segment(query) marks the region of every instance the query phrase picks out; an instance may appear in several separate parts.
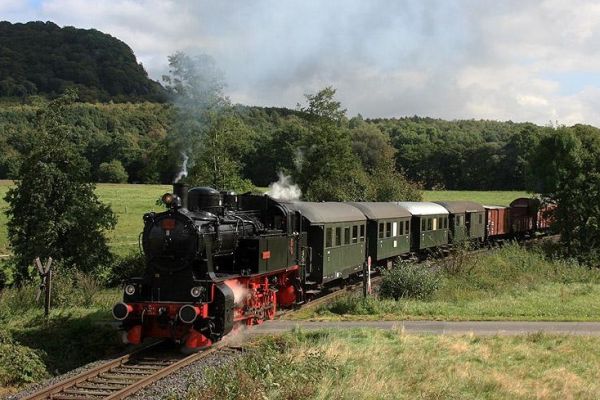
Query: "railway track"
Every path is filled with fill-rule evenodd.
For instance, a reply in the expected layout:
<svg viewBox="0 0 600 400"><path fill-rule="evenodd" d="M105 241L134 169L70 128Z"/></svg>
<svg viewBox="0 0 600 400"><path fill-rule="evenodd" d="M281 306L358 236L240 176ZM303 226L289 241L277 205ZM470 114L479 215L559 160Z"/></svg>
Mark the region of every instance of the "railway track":
<svg viewBox="0 0 600 400"><path fill-rule="evenodd" d="M152 345L97 366L82 373L42 389L22 399L39 400L43 399L64 400L123 399L164 377L184 367L218 352L240 352L241 348L218 344L204 351L186 356L176 351L159 348L163 341Z"/></svg>

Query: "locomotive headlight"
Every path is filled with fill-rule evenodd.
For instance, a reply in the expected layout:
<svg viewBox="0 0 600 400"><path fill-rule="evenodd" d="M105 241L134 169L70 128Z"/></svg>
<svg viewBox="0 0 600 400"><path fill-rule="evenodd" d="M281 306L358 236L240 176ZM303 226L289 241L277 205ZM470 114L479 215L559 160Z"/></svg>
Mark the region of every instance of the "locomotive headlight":
<svg viewBox="0 0 600 400"><path fill-rule="evenodd" d="M199 287L193 287L190 291L191 296L196 298L200 297L204 290L202 289L204 288L197 286Z"/></svg>
<svg viewBox="0 0 600 400"><path fill-rule="evenodd" d="M124 290L127 295L131 296L135 293L136 289L134 285L130 284L128 285L126 285Z"/></svg>
<svg viewBox="0 0 600 400"><path fill-rule="evenodd" d="M174 195L170 193L165 193L162 197L161 199L164 204L168 206L169 206L173 203L174 199Z"/></svg>

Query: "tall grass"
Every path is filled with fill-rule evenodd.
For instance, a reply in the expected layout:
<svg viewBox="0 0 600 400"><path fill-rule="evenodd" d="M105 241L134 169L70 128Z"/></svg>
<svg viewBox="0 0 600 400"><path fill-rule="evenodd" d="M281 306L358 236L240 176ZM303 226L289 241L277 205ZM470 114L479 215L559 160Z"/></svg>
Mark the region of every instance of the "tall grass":
<svg viewBox="0 0 600 400"><path fill-rule="evenodd" d="M550 259L539 249L525 249L517 245L509 245L490 253L472 253L460 261L465 265L444 268L444 263L455 262L450 260L440 261L438 267L441 275L438 289L425 298L402 298L397 301L374 297L366 299L356 295L342 297L309 312L295 314L292 318L347 319L422 319L479 320L483 319L582 320L600 320L600 270L583 266L572 260Z"/></svg>
<svg viewBox="0 0 600 400"><path fill-rule="evenodd" d="M187 395L188 399L451 399L563 399L567 398L596 399L600 396L600 381L598 377L600 354L596 349L600 344L600 338L590 337L535 335L507 337L408 335L398 330L340 330L305 333L301 331L274 338L265 338L242 359L208 373L204 382L189 382L192 387Z"/></svg>

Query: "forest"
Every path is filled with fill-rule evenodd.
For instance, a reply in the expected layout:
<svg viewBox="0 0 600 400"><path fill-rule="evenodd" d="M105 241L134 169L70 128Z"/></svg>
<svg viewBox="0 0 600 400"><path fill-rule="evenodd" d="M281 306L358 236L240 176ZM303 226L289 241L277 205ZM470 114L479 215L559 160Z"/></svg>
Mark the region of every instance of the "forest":
<svg viewBox="0 0 600 400"><path fill-rule="evenodd" d="M130 47L118 39L94 29L85 30L72 27L61 28L54 23L40 21L14 24L0 20L0 97L22 100L31 95L41 95L53 98L63 93L67 87L77 87L81 101L111 101L115 102L138 101L157 101L162 102L166 100L164 90L160 84L149 79L143 66L137 63L136 57Z"/></svg>
<svg viewBox="0 0 600 400"><path fill-rule="evenodd" d="M528 123L464 120L449 121L415 116L395 119L364 119L360 115L342 120L340 128L350 141L356 159L368 165L388 151L393 153L395 168L405 174L408 179L428 189L500 190L525 189L529 157L544 132L552 129ZM100 182L171 183L182 163L182 157L171 136L177 117L176 108L169 104L142 102L121 104L77 103L69 107L69 123L75 134L79 147L89 161L94 179ZM241 177L262 188L275 180L279 171L290 173L301 158L300 143L310 128L310 122L307 114L299 110L233 105L228 113L229 123L244 129L245 134L235 150L229 150L237 154ZM4 150L0 155L0 179L10 179L16 170L20 154L26 149L31 131L36 127L36 111L45 100L38 98L28 104L0 103L0 145Z"/></svg>

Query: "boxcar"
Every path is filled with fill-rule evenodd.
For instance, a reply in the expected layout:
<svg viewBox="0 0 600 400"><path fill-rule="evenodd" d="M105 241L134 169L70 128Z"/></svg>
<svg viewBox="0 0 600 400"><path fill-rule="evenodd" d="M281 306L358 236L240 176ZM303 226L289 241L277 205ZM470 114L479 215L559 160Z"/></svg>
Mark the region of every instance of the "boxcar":
<svg viewBox="0 0 600 400"><path fill-rule="evenodd" d="M483 241L485 234L485 209L481 204L470 201L450 201L446 202L435 202L449 211L449 243L455 243L467 240L476 240Z"/></svg>
<svg viewBox="0 0 600 400"><path fill-rule="evenodd" d="M536 229L538 213L540 206L540 201L532 198L519 198L510 203L510 210L511 232L515 235L523 235L532 232Z"/></svg>
<svg viewBox="0 0 600 400"><path fill-rule="evenodd" d="M381 264L387 259L409 254L410 252L410 221L412 216L406 209L399 207L392 203L374 202L351 202L350 204L359 209L367 218L367 244L368 254L374 262Z"/></svg>
<svg viewBox="0 0 600 400"><path fill-rule="evenodd" d="M431 202L395 202L394 204L408 211L411 215L411 251L416 252L430 248L444 246L448 244L448 219L449 213L445 208L438 204Z"/></svg>
<svg viewBox="0 0 600 400"><path fill-rule="evenodd" d="M285 204L289 209L300 212L303 218L304 229L308 235L307 242L312 251L311 261L307 267L307 280L313 283L322 284L340 278L345 278L352 274L362 270L363 263L366 258L366 217L359 209L348 204L329 202L291 202Z"/></svg>
<svg viewBox="0 0 600 400"><path fill-rule="evenodd" d="M486 237L491 239L500 238L510 235L510 208L501 206L486 206L483 207L486 211L486 215L485 219L486 223Z"/></svg>

